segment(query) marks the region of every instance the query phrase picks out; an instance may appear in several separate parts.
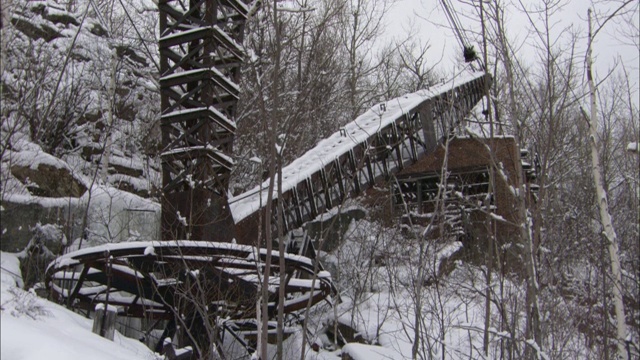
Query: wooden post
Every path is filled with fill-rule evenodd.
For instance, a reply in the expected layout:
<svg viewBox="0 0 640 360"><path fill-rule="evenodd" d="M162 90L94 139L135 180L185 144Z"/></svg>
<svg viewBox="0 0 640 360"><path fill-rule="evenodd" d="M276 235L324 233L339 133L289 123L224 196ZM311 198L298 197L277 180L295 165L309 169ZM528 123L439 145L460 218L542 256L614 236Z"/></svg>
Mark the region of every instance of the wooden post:
<svg viewBox="0 0 640 360"><path fill-rule="evenodd" d="M437 144L437 139L434 121L433 114L433 100L430 100L425 104L418 110L420 119L422 124L423 130L424 141L427 151L430 151L436 148Z"/></svg>
<svg viewBox="0 0 640 360"><path fill-rule="evenodd" d="M115 326L117 315L117 310L115 306L107 305L106 308L104 303L98 303L95 308L95 313L92 331L94 333L113 341L114 337L115 330Z"/></svg>
<svg viewBox="0 0 640 360"><path fill-rule="evenodd" d="M165 338L163 345L163 350L166 360L186 360L192 358L193 351L190 346L180 349L175 349L174 345L172 342L171 338Z"/></svg>

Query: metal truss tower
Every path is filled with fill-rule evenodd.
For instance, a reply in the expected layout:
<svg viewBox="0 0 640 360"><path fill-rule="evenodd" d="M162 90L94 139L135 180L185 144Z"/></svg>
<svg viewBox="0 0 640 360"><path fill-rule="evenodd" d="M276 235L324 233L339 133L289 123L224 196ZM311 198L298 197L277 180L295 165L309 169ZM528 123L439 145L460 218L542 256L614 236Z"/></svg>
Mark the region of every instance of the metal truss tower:
<svg viewBox="0 0 640 360"><path fill-rule="evenodd" d="M233 165L232 148L236 126L234 121L239 91L239 74L244 55L242 44L245 23L249 10L245 2L240 0L158 0L160 19L160 65L162 152L163 193L162 198L162 240L188 239L214 241L230 241L234 236L234 223L228 205L227 195L230 173Z"/></svg>

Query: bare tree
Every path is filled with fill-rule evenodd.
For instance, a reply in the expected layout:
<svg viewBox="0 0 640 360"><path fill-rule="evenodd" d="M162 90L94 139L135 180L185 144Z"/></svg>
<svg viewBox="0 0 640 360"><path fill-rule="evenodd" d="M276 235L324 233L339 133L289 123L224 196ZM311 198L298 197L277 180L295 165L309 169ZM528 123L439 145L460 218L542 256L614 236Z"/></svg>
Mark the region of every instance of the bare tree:
<svg viewBox="0 0 640 360"><path fill-rule="evenodd" d="M384 59L377 59L372 51L373 42L382 32L384 28L383 17L393 2L392 0L371 1L367 0L342 0L344 4L341 17L341 41L347 57L346 83L348 102L348 120L353 119L363 111L365 107L376 99L379 95L376 90L376 86L372 82L371 74L384 63Z"/></svg>
<svg viewBox="0 0 640 360"><path fill-rule="evenodd" d="M590 123L590 129L589 142L591 150L592 173L596 190L597 204L599 209L600 221L604 230L604 235L607 241L607 246L611 263L612 283L613 296L616 319L617 350L618 358L624 358L627 353L625 346L627 331L625 309L622 297L622 283L621 268L619 256L618 240L610 213L607 194L604 187L604 182L602 178L602 167L600 163L600 156L597 144L598 132L598 116L595 78L593 74L593 41L598 31L602 28L603 24L594 32L592 24L591 8L588 12L589 27L588 48L587 47L586 66L587 79L589 90L590 114L584 114Z"/></svg>

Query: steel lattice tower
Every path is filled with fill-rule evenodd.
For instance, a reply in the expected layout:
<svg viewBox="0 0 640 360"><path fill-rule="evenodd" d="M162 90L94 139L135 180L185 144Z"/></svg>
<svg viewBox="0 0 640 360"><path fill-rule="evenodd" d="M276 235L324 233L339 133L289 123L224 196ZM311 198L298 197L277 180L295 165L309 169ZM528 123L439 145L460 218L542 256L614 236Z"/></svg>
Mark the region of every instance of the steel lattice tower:
<svg viewBox="0 0 640 360"><path fill-rule="evenodd" d="M158 4L160 17L160 66L161 108L163 193L162 200L162 236L163 240L188 239L215 241L230 241L234 235L234 223L228 206L227 195L230 173L233 165L232 148L236 126L234 120L239 93L238 80L244 53L241 43L243 38L244 26L249 11L247 5L242 0L160 0Z"/></svg>

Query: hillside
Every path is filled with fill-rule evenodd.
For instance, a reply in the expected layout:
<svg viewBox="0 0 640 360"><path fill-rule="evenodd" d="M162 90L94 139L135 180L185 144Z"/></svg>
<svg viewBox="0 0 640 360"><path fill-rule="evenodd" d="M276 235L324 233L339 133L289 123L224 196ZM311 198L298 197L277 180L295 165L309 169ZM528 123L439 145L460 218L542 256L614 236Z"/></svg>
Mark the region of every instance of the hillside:
<svg viewBox="0 0 640 360"><path fill-rule="evenodd" d="M134 29L130 21L108 31L104 20L84 3L73 8L51 1L15 1L10 8L10 26L3 28L2 117L2 190L4 235L2 250L15 251L25 247L31 236L29 229L40 223L51 223L60 227L71 243L81 236L84 228L90 227L88 239L93 244L136 237L136 231L144 236L156 236L156 230L137 226L128 230L127 222L142 224L155 217L158 206L139 197L149 198L159 185L159 167L154 157L148 155L157 142L157 128L155 120L159 111L156 105L159 99L153 66L153 55L144 52L148 43L125 35ZM139 10L137 29L146 21L155 21L152 2L130 2L131 9ZM141 217L131 210L145 211Z"/></svg>
<svg viewBox="0 0 640 360"><path fill-rule="evenodd" d="M637 65L621 63L598 79L595 118L591 119L584 54L575 45L586 41L551 25L568 9L553 1L526 3L516 10L494 1L482 10L487 24L480 22L477 2L460 4L468 29L459 29L476 49L487 46L486 59L465 63L463 58L445 59L429 46L429 35L412 28L407 38L378 44L386 36L385 15L402 0L301 0L273 2L241 2L247 14L241 69L232 135L227 137L230 210L252 245L266 238L267 185L282 170L285 214L304 224L285 238L304 238L303 231L313 238L318 257L291 256L331 281L337 292L313 306L284 316L282 352L278 354L273 320L265 347L269 358L321 360L444 359L609 359L640 357L640 180L638 84L624 69ZM179 346L197 343L184 315L142 320L125 317L122 304L114 342L92 334L92 315L56 304L44 283L45 269L57 257L77 250L126 242L153 241L161 239L162 153L158 0L3 0L2 5L0 188L2 359L169 359L152 350L172 328L174 340L192 337ZM163 259L143 271L162 286L208 278L207 284L236 303L268 305L299 299L277 297L278 278L264 282L269 301L252 290L233 293L234 281L253 285L263 280L262 250L241 259L226 260L237 277L188 267L200 260L225 263L215 255L190 254L179 259L185 265L169 277ZM179 295L208 315L199 319L226 359L258 359L258 316L238 322L222 303L199 303L192 288ZM607 1L594 4L599 23L626 43L638 44L637 3ZM446 100L444 108L415 107L431 96L444 94L450 85L479 78L489 68L492 86L469 114L460 114L462 94ZM513 11L530 22L522 25L531 35L521 40L505 30L504 11ZM114 256L87 262L96 283L86 284L97 300L102 293L99 275ZM137 260L117 264L120 274L137 280ZM398 159L400 171L375 170L390 157ZM365 184L357 169L371 178L363 192L341 184ZM534 57L515 50L523 43L537 50ZM594 172L601 172L605 200L594 182ZM194 42L183 46L184 52L203 50ZM603 226L603 203L613 224ZM615 228L616 239L604 237L604 230ZM140 308L170 305L141 301ZM615 276L613 254L619 259L619 279ZM410 152L419 145L428 150L418 156ZM219 360L215 350L201 358ZM234 238L228 249L245 246ZM142 255L156 256L152 245ZM272 240L274 248L288 240ZM404 167L403 158L417 157ZM184 94L196 90L184 84Z"/></svg>

